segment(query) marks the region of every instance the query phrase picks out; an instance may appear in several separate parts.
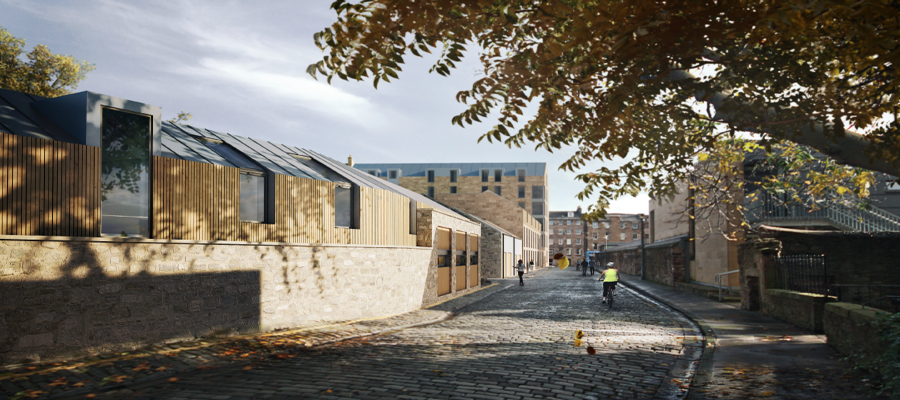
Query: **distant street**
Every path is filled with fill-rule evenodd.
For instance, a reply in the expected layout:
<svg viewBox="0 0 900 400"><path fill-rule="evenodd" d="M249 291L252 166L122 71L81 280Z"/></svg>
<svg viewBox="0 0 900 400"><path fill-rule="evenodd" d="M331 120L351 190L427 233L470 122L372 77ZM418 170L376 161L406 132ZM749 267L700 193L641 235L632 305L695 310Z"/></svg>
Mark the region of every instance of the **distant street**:
<svg viewBox="0 0 900 400"><path fill-rule="evenodd" d="M688 324L684 318L642 300L628 290L620 291L614 311L601 306L596 277L585 277L570 268L564 271L556 269L540 272L523 287L510 280L500 282L505 288L464 308L456 318L436 324L315 348L288 359L267 361L255 364L238 364L191 372L102 394L98 397L222 399L279 398L414 399L486 398L491 399L558 398L562 399L649 398L656 396L661 384L673 380L669 373L681 349L681 339ZM573 347L573 335L577 329L585 330L585 345ZM585 351L589 344L599 352L592 356Z"/></svg>

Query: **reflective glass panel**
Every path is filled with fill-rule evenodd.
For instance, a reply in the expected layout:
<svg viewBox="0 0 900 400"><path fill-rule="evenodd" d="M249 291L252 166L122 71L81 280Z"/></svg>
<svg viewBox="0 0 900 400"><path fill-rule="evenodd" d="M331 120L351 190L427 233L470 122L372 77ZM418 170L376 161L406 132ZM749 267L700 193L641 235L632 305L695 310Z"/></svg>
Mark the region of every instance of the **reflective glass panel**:
<svg viewBox="0 0 900 400"><path fill-rule="evenodd" d="M151 120L149 116L125 112L112 109L103 109L102 118L101 207L101 235L106 236L149 236L149 209L151 142Z"/></svg>
<svg viewBox="0 0 900 400"><path fill-rule="evenodd" d="M240 220L250 222L263 222L265 217L265 177L261 176L246 174L240 174Z"/></svg>
<svg viewBox="0 0 900 400"><path fill-rule="evenodd" d="M544 199L544 186L532 186L532 198L535 199Z"/></svg>
<svg viewBox="0 0 900 400"><path fill-rule="evenodd" d="M351 189L347 188L335 187L335 226L340 227L351 227Z"/></svg>

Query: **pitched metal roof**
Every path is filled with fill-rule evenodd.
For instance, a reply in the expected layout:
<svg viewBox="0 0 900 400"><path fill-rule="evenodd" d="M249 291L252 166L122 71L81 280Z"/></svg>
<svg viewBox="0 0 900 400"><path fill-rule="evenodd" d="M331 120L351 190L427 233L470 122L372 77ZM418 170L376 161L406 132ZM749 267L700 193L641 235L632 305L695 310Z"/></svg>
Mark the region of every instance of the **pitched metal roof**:
<svg viewBox="0 0 900 400"><path fill-rule="evenodd" d="M332 182L350 182L360 186L391 191L449 214L464 217L447 207L427 197L366 173L311 150L202 128L189 125L163 122L161 129L161 155L165 157L239 168L269 171L278 174ZM35 108L32 104L46 98L0 89L0 132L78 144L83 144L72 135ZM340 175L328 178L296 156L308 158Z"/></svg>
<svg viewBox="0 0 900 400"><path fill-rule="evenodd" d="M32 103L46 98L8 90L0 89L0 131L15 135L60 141L70 143L81 143L74 137L49 118L32 106Z"/></svg>
<svg viewBox="0 0 900 400"><path fill-rule="evenodd" d="M525 162L521 163L356 163L353 168L366 171L371 170L381 170L380 176L386 176L388 170L402 170L401 176L409 177L426 176L427 170L434 170L436 176L450 176L449 170L459 170L459 176L480 176L480 170L489 170L492 175L496 169L503 169L503 176L515 176L517 170L524 169L526 172L526 176L544 176L546 173L546 163L540 162L535 163L531 162Z"/></svg>

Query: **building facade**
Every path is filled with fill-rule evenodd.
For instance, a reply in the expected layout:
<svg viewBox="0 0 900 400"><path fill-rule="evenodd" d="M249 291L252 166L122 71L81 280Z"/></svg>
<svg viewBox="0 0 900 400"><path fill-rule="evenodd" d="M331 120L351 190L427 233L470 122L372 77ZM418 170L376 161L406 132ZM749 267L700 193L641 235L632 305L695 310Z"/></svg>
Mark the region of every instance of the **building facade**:
<svg viewBox="0 0 900 400"><path fill-rule="evenodd" d="M582 219L582 209L580 205L575 211L551 211L549 231L550 249L553 254L561 253L574 260L584 260L589 252L600 251L622 244L640 240L641 228L641 216L636 214L619 214L613 213L607 214L607 218L602 220L589 222ZM645 239L649 238L649 233L645 230L644 235Z"/></svg>
<svg viewBox="0 0 900 400"><path fill-rule="evenodd" d="M433 198L442 194L475 194L490 191L516 205L534 218L541 226L541 234L540 253L547 254L549 241L548 232L549 211L548 196L549 183L546 163L395 163L391 164L359 163L353 166L368 174L394 183L414 192ZM502 226L489 215L477 214L482 218ZM546 261L540 265L547 266Z"/></svg>
<svg viewBox="0 0 900 400"><path fill-rule="evenodd" d="M134 349L144 344L187 339L215 332L269 330L403 313L479 289L481 281L478 260L481 225L425 196L377 178L309 149L162 121L160 107L97 93L84 92L48 99L0 89L0 329L0 364L25 359L48 360L63 354Z"/></svg>
<svg viewBox="0 0 900 400"><path fill-rule="evenodd" d="M507 250L510 243L517 244L512 251L505 251L502 260L502 265L499 269L491 265L491 270L498 269L502 272L499 277L515 276L514 269L516 263L520 258L528 266L532 261L537 268L547 265L549 257L547 251L541 247L541 225L524 209L491 191L486 191L478 193L435 194L435 199L444 204L472 215L496 225L513 234L516 240L507 239Z"/></svg>

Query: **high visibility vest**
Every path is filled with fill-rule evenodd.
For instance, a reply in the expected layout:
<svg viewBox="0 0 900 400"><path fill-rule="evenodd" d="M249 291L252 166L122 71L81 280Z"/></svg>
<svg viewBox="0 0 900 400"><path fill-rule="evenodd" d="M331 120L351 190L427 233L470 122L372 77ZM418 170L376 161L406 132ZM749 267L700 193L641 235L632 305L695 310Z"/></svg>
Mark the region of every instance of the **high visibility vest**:
<svg viewBox="0 0 900 400"><path fill-rule="evenodd" d="M605 274L604 282L617 282L618 280L618 271L615 269L608 269L604 272Z"/></svg>

